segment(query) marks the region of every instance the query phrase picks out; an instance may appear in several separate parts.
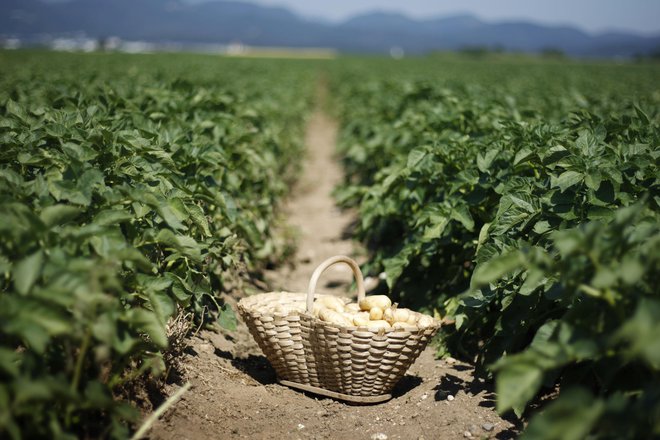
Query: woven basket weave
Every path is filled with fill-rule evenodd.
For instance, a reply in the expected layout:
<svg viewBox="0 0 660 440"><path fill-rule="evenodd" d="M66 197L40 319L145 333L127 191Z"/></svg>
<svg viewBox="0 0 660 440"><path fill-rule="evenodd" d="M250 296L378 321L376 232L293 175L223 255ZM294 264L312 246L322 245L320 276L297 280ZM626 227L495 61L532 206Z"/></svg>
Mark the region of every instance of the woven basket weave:
<svg viewBox="0 0 660 440"><path fill-rule="evenodd" d="M355 277L358 291L358 301L365 297L365 293L362 274L356 261L344 256L336 256L325 261L318 266L311 277L307 294L302 293L274 292L255 295L241 300L238 305L239 312L256 341L275 370L280 383L294 388L348 401L364 403L382 402L391 398L391 391L440 327L438 321L431 327L415 330L393 329L370 330L365 327L344 327L322 321L312 315L313 300L321 296L314 293L321 274L329 267L338 263L345 263L350 266Z"/></svg>

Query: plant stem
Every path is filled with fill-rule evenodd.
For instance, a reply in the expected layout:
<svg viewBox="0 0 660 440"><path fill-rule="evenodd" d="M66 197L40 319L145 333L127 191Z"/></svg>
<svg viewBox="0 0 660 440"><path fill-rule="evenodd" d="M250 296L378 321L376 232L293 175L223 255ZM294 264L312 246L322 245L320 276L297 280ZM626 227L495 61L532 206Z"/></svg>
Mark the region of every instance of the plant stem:
<svg viewBox="0 0 660 440"><path fill-rule="evenodd" d="M73 378L70 387L72 392L76 392L79 386L82 373L82 369L84 364L84 360L90 344L91 338L91 330L87 329L84 336L76 361ZM71 422L71 418L73 409L73 405L69 404L67 408L65 422L66 426L70 428Z"/></svg>
<svg viewBox="0 0 660 440"><path fill-rule="evenodd" d="M143 438L152 426L170 407L174 405L191 386L190 382L186 382L179 390L171 396L149 416L131 438L131 440L137 440Z"/></svg>

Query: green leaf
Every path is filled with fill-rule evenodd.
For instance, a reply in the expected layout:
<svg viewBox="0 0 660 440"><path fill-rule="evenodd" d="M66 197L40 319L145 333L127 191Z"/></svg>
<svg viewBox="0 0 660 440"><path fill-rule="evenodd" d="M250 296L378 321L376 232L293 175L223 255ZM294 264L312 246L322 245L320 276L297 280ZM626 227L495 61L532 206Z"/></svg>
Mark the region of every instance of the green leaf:
<svg viewBox="0 0 660 440"><path fill-rule="evenodd" d="M81 212L80 208L74 206L62 204L57 204L43 208L39 216L47 227L59 226L72 220L78 216Z"/></svg>
<svg viewBox="0 0 660 440"><path fill-rule="evenodd" d="M202 209L198 206L194 204L186 206L191 219L196 226L201 229L202 234L208 237L212 235L210 231L208 222L204 213Z"/></svg>
<svg viewBox="0 0 660 440"><path fill-rule="evenodd" d="M619 343L621 342L625 343L624 350L628 358L641 357L652 368L656 370L660 370L660 321L658 318L660 315L660 301L653 299L649 299L643 298L638 304L634 313L613 336L613 342Z"/></svg>
<svg viewBox="0 0 660 440"><path fill-rule="evenodd" d="M427 155L427 152L425 148L419 148L413 150L409 153L407 163L407 167L413 169L417 167Z"/></svg>
<svg viewBox="0 0 660 440"><path fill-rule="evenodd" d="M6 102L6 109L7 113L16 116L19 120L23 121L27 121L27 113L22 105L19 104L11 99Z"/></svg>
<svg viewBox="0 0 660 440"><path fill-rule="evenodd" d="M536 155L536 153L530 149L526 148L523 148L517 152L514 158L513 164L514 166L519 164L523 162L529 161L530 159Z"/></svg>
<svg viewBox="0 0 660 440"><path fill-rule="evenodd" d="M220 326L228 330L232 331L236 331L237 321L236 316L231 306L225 305L220 309L218 317L218 322Z"/></svg>
<svg viewBox="0 0 660 440"><path fill-rule="evenodd" d="M551 187L559 187L562 192L571 187L577 184L582 181L584 177L583 174L578 172L569 170L562 173L560 176L556 177L553 175L551 178Z"/></svg>
<svg viewBox="0 0 660 440"><path fill-rule="evenodd" d="M474 231L474 221L467 206L463 205L460 205L453 208L450 215L452 219L459 221L468 231Z"/></svg>
<svg viewBox="0 0 660 440"><path fill-rule="evenodd" d="M496 377L497 411L501 414L512 408L517 416L521 417L527 404L536 394L542 385L543 379L543 371L535 364L521 360L511 361L507 362L498 369Z"/></svg>
<svg viewBox="0 0 660 440"><path fill-rule="evenodd" d="M477 156L477 166L480 171L484 173L488 172L490 167L492 163L500 152L498 149L489 149L484 156L480 152Z"/></svg>
<svg viewBox="0 0 660 440"><path fill-rule="evenodd" d="M530 269L527 273L525 280L521 286L519 292L522 295L526 296L531 294L538 288L544 284L547 280L543 271L535 269Z"/></svg>
<svg viewBox="0 0 660 440"><path fill-rule="evenodd" d="M516 250L493 258L484 263L477 265L471 280L471 286L474 287L482 286L496 281L505 275L521 267L523 261L522 254Z"/></svg>
<svg viewBox="0 0 660 440"><path fill-rule="evenodd" d="M581 440L589 437L589 433L595 428L604 410L603 402L592 397L590 393L581 387L563 390L558 399L551 403L538 414L534 416L520 438L522 440Z"/></svg>
<svg viewBox="0 0 660 440"><path fill-rule="evenodd" d="M129 211L122 209L107 209L99 212L94 218L93 222L98 225L102 226L115 225L124 222L129 221L133 219L133 215Z"/></svg>
<svg viewBox="0 0 660 440"><path fill-rule="evenodd" d="M167 224L170 227L175 230L187 230L187 228L179 219L175 211L175 207L168 203L159 205L157 209L159 214Z"/></svg>
<svg viewBox="0 0 660 440"><path fill-rule="evenodd" d="M447 218L439 215L435 215L431 217L431 223L425 228L423 238L426 240L432 240L441 237L447 226L449 222Z"/></svg>
<svg viewBox="0 0 660 440"><path fill-rule="evenodd" d="M157 317L156 313L141 308L131 309L129 314L131 321L136 327L139 330L147 334L155 344L161 348L167 347L168 343L165 327L161 320Z"/></svg>
<svg viewBox="0 0 660 440"><path fill-rule="evenodd" d="M20 361L20 355L14 350L10 350L4 347L0 347L0 371L3 371L10 376L15 377L19 375Z"/></svg>
<svg viewBox="0 0 660 440"><path fill-rule="evenodd" d="M39 276L42 268L44 256L43 251L40 250L20 261L14 266L13 273L14 286L18 293L25 295L28 293Z"/></svg>

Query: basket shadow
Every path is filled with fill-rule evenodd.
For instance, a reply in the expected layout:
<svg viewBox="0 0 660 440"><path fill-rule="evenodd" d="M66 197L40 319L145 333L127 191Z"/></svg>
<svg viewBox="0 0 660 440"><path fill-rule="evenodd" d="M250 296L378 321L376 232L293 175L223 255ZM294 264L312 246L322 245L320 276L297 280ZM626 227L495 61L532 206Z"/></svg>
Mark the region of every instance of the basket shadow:
<svg viewBox="0 0 660 440"><path fill-rule="evenodd" d="M406 374L394 387L392 391L392 397L395 399L403 396L418 386L423 382L422 378L418 376L414 376Z"/></svg>
<svg viewBox="0 0 660 440"><path fill-rule="evenodd" d="M238 370L248 375L256 381L263 385L267 385L276 383L276 375L275 371L265 356L251 354L246 357L236 357L229 352L221 350L216 348L214 353L218 356L229 360L232 366Z"/></svg>

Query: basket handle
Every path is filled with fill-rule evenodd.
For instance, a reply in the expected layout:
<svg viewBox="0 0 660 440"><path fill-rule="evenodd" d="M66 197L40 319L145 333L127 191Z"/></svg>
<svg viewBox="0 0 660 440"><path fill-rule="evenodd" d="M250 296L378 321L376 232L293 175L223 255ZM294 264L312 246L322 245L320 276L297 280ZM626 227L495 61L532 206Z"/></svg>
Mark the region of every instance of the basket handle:
<svg viewBox="0 0 660 440"><path fill-rule="evenodd" d="M318 281L322 273L331 266L340 263L344 263L350 266L356 281L357 287L357 296L358 302L365 298L365 292L363 276L358 264L352 259L346 256L340 256L342 255L329 258L321 263L314 271L309 283L307 297L307 312L311 313L313 309L314 295Z"/></svg>

